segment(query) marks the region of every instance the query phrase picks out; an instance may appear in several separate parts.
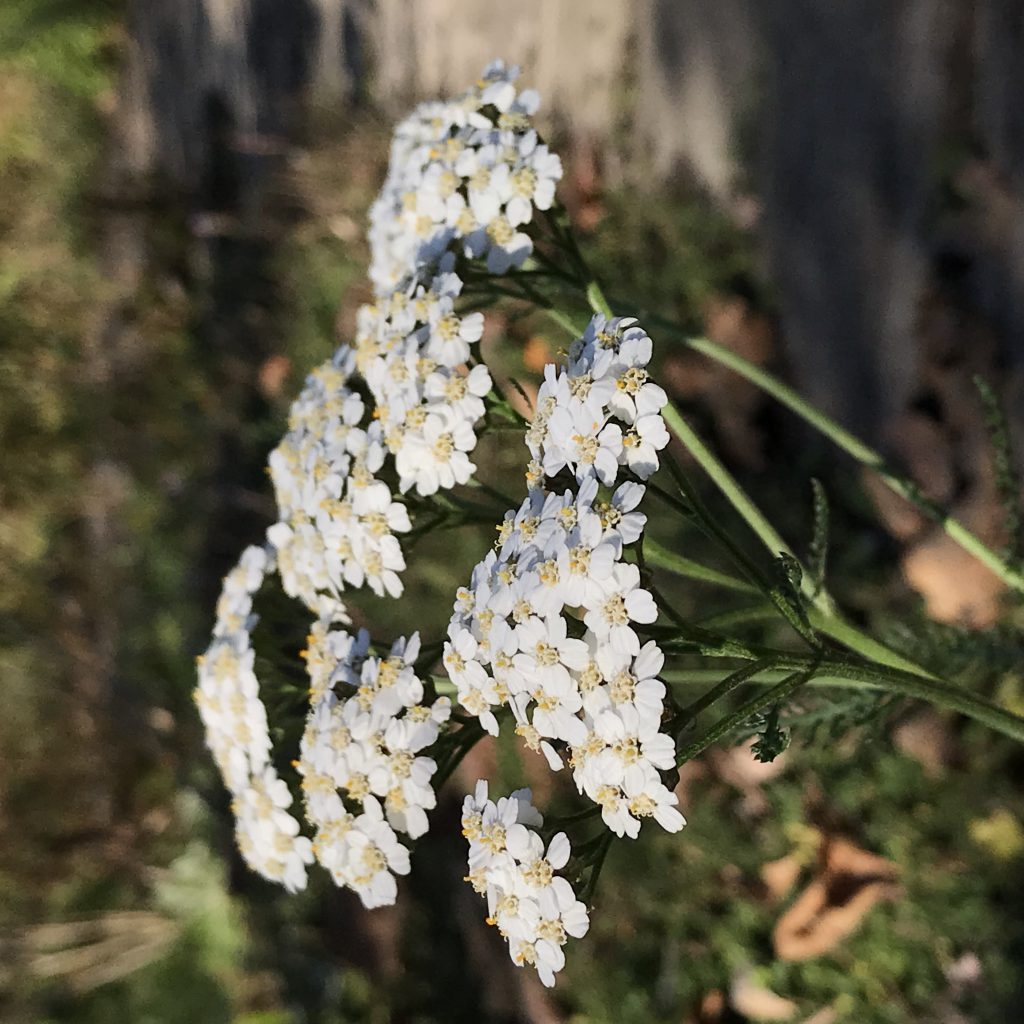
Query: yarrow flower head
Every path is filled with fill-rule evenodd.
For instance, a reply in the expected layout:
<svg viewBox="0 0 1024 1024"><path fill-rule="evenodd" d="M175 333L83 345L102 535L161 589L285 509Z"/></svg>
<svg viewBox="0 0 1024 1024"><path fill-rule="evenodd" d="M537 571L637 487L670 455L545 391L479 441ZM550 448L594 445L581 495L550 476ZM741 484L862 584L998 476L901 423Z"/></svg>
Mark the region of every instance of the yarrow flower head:
<svg viewBox="0 0 1024 1024"><path fill-rule="evenodd" d="M408 849L398 840L398 833L416 839L428 830L427 812L437 804L430 781L438 765L424 753L437 739L442 726L450 716L450 702L445 696L424 705L424 689L412 666L419 652L419 636L397 640L386 658L369 654L369 637L364 630L354 636L343 629L315 625L305 653L311 681L311 702L297 766L302 782L307 818L316 831L312 848L317 860L330 871L336 883L354 890L368 908L394 903L397 890L395 876L409 873Z"/></svg>
<svg viewBox="0 0 1024 1024"><path fill-rule="evenodd" d="M387 484L377 476L384 463L385 451L379 424L373 423L365 431L360 425L366 411L362 397L348 385L356 364L353 351L342 347L333 358L312 372L290 411L288 432L268 458L280 519L267 533L278 552L279 569L285 590L315 611L323 594L335 597L347 588L367 586L379 595L399 596L403 588L398 574L406 567L397 535L411 529L407 508L394 499Z"/></svg>
<svg viewBox="0 0 1024 1024"><path fill-rule="evenodd" d="M543 827L543 818L532 803L529 789L519 790L495 802L488 799L487 781L479 781L473 795L465 797L462 819L463 834L469 842L467 881L487 900L488 920L507 942L511 959L517 966L532 965L544 985L550 987L565 964L564 948L569 937L582 938L589 929L589 915L583 902L577 899L570 881L559 873L571 858L571 845L565 833L556 833L546 846L536 828Z"/></svg>
<svg viewBox="0 0 1024 1024"><path fill-rule="evenodd" d="M640 539L647 518L638 509L646 487L620 474L646 479L658 466L657 456L631 462L622 437L645 419L660 448L668 441L659 413L666 400L663 390L649 379L650 339L633 321L596 316L572 349L565 369L548 366L527 442L539 471L522 506L505 514L494 549L474 569L469 586L458 591L443 660L462 707L494 735L500 730L496 709L509 707L517 734L557 771L568 757L578 789L601 807L605 824L619 835L637 836L642 818L651 817L670 832L684 826L675 795L662 783L660 772L674 768L674 741L661 731L666 687L656 678L665 660L655 642L641 643L642 627L656 620L657 608L636 564L625 560L626 549ZM544 481L566 473L571 484L561 492L547 489Z"/></svg>
<svg viewBox="0 0 1024 1024"><path fill-rule="evenodd" d="M532 127L538 94L516 88L518 69L497 62L468 91L451 101L422 104L395 131L388 175L370 216L372 301L359 308L353 337L310 373L289 414L287 431L268 459L278 513L262 547L249 547L224 582L211 643L200 661L196 698L211 751L232 797L239 850L252 869L293 891L305 887L308 866L317 862L370 909L395 903L399 877L410 871L410 844L428 830L438 767L432 754L448 727L452 705L417 674L422 657L418 633L381 648L351 626L342 597L364 586L379 596L400 597L406 565L401 539L431 496L471 481L480 426L494 402L491 375L479 357L484 315L467 308L465 281L519 269L533 251L532 223L551 206L563 168ZM659 612L631 549L644 533L642 498L669 437L661 415L666 393L650 378L651 340L633 319L595 316L560 366L548 366L528 435L527 496L499 525L496 542L458 593L442 657L462 709L497 736L501 717L557 771L569 765L578 790L597 805L611 831L635 838L645 817L674 832L685 824L663 775L675 766L675 741L661 730L665 716L662 651L644 634ZM492 803L482 781L463 808L463 830L470 843L468 879L487 900L489 920L506 939L514 963L533 966L546 986L562 968L567 938L585 935L590 919L564 872L572 852L567 835L541 838L542 819L525 790ZM267 713L255 672L253 599L272 572L313 617L304 651L310 701L294 767L301 790L306 836L287 780L277 774Z"/></svg>
<svg viewBox="0 0 1024 1024"><path fill-rule="evenodd" d="M540 101L535 90L516 91L519 69L497 61L487 67L478 83L453 101L423 103L395 130L387 179L371 211L371 277L378 295L383 295L447 251L485 261L488 272L499 275L521 265L533 250L533 241L521 228L532 221L535 210L548 210L553 206L555 186L562 176L561 160L539 140L532 122Z"/></svg>
<svg viewBox="0 0 1024 1024"><path fill-rule="evenodd" d="M292 798L286 783L278 777L271 761L272 746L266 713L255 674L251 634L257 620L252 611L253 596L261 589L266 574L274 569L273 548L247 547L235 568L224 579L211 645L198 660L198 683L194 696L206 733L206 741L232 798L238 847L248 865L256 872L294 892L307 886L306 866L314 860L310 841L300 835L300 823L291 813Z"/></svg>

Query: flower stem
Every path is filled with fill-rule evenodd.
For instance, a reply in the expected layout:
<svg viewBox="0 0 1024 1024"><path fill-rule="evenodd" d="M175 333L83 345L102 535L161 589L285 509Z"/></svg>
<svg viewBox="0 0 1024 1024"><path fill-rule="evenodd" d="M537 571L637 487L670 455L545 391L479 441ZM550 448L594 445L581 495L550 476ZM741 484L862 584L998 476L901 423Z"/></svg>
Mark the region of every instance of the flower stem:
<svg viewBox="0 0 1024 1024"><path fill-rule="evenodd" d="M670 403L662 411L665 421L748 524L773 556L784 554L800 563L791 549L732 475ZM855 627L841 616L830 596L822 589L816 589L808 573L803 571L801 581L801 590L808 603L807 618L813 628L865 657L897 669L927 676L932 675L927 670L895 652Z"/></svg>
<svg viewBox="0 0 1024 1024"><path fill-rule="evenodd" d="M759 594L758 588L734 576L714 569L675 553L649 537L644 538L644 552L646 560L652 564L665 569L685 578L689 578L746 594Z"/></svg>
<svg viewBox="0 0 1024 1024"><path fill-rule="evenodd" d="M813 659L813 664L791 674L770 689L748 700L733 712L720 720L707 731L701 738L681 750L677 757L677 764L682 764L697 756L709 747L738 728L760 711L785 699L801 686L808 682L817 670L818 659Z"/></svg>
<svg viewBox="0 0 1024 1024"><path fill-rule="evenodd" d="M722 678L722 669L712 668L674 668L663 671L658 677L671 686L698 686L718 683ZM856 690L871 690L881 688L879 683L834 676L823 673L808 681L808 685L814 688L830 688ZM764 685L774 685L786 677L789 673L781 668L761 669L756 678L745 679L745 684Z"/></svg>
<svg viewBox="0 0 1024 1024"><path fill-rule="evenodd" d="M576 324L571 317L554 307L544 310L545 314L554 322L568 333L572 338L580 338L584 333L586 327Z"/></svg>
<svg viewBox="0 0 1024 1024"><path fill-rule="evenodd" d="M775 659L764 659L742 667L727 676L711 689L681 710L678 721L679 725L689 724L704 710L741 685L769 669L775 667L777 663Z"/></svg>
<svg viewBox="0 0 1024 1024"><path fill-rule="evenodd" d="M784 405L861 464L877 473L886 486L939 525L950 538L1012 588L1024 593L1024 575L1010 566L962 523L924 495L913 482L901 476L888 466L881 454L809 403L794 390L774 376L726 347L706 338L688 336L677 327L659 318L650 319L680 335L688 347L703 354L739 374Z"/></svg>
<svg viewBox="0 0 1024 1024"><path fill-rule="evenodd" d="M711 451L699 436L682 417L670 402L661 412L667 426L677 437L760 539L773 556L784 554L796 559L794 553L732 475Z"/></svg>
<svg viewBox="0 0 1024 1024"><path fill-rule="evenodd" d="M818 672L860 682L874 682L882 688L928 701L959 712L1024 743L1024 719L962 688L949 684L883 645L841 618L825 590L815 591L806 571L800 585L809 603L808 618L813 627L876 664L866 665L815 657L811 669L807 658L795 658L780 667L794 667L798 671L759 699L764 702L746 711L746 717L777 701ZM936 520L953 539L1014 588L1024 591L1024 579L961 524L921 495L915 486L887 470L881 455L812 407L788 387L728 350L705 339L688 339L688 344L737 371L791 408L859 461L880 473L888 486ZM670 403L663 411L665 421L773 555L783 553L795 558L793 552L731 474ZM610 315L610 305L595 280L585 290L593 310ZM647 549L648 561L656 564L655 550Z"/></svg>
<svg viewBox="0 0 1024 1024"><path fill-rule="evenodd" d="M841 686L853 689L877 689L924 701L959 713L1019 742L1024 743L1024 718L960 686L938 679L931 679L886 667L861 663L841 658L824 658L793 656L781 656L771 659L771 665L759 661L763 668L744 679L743 683L776 684L775 690L788 680L777 683L779 671L807 672L813 669L813 676L804 681L822 686ZM721 673L713 670L678 670L665 674L668 682L709 681L721 679ZM777 695L755 710L781 699ZM754 679L756 674L764 678Z"/></svg>

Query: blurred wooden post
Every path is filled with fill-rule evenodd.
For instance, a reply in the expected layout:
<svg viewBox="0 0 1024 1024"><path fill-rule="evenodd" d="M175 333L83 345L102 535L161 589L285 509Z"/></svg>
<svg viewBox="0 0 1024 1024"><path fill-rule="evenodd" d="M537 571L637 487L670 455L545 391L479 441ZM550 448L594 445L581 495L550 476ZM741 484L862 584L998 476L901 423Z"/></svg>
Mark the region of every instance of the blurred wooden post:
<svg viewBox="0 0 1024 1024"><path fill-rule="evenodd" d="M766 275L776 290L789 355L801 388L852 427L878 439L882 422L909 402L918 386L917 320L941 251L950 242L935 230L937 169L948 142L975 138L982 156L967 185L974 203L967 233L953 240L970 264L966 300L999 327L1007 355L1024 364L1024 83L1024 9L1019 0L980 0L972 6L941 0L819 2L814 0L656 0L525 0L514 6L466 0L130 0L130 49L124 77L123 163L129 175L155 171L193 191L209 190L210 149L230 138L241 178L260 173L262 158L290 135L307 101L344 102L357 91L394 116L415 99L457 91L497 56L519 63L544 96L546 119L568 129L583 151L599 146L607 173L652 186L686 169L722 204L736 199L739 141L753 160L744 182L759 206Z"/></svg>

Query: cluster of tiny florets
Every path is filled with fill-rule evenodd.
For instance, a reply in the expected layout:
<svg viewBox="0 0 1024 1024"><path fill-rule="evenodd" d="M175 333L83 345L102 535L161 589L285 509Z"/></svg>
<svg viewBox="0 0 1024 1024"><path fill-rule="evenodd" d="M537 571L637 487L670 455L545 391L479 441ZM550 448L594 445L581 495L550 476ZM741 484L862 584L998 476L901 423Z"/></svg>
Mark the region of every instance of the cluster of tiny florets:
<svg viewBox="0 0 1024 1024"><path fill-rule="evenodd" d="M407 508L393 499L390 487L377 476L385 460L378 423L362 429L365 407L362 397L349 386L356 365L353 351L342 347L333 358L313 371L291 408L288 431L269 457L269 467L278 507L279 520L267 533L278 552L278 567L286 593L301 598L312 611L316 609L320 594L338 595L344 589L366 585L379 595L399 596L403 588L398 575L406 566L397 535L411 529Z"/></svg>
<svg viewBox="0 0 1024 1024"><path fill-rule="evenodd" d="M392 904L398 894L395 876L409 873L409 851L398 839L398 832L415 839L428 830L427 812L437 804L431 781L438 765L422 752L433 745L450 714L450 701L444 697L424 705L424 689L412 666L419 652L419 636L397 640L386 658L370 655L368 634L362 630L356 635L327 623L316 623L304 654L310 679L310 707L296 767L301 777L307 819L315 830L312 848L318 862L329 870L335 882L356 892L368 908Z"/></svg>
<svg viewBox="0 0 1024 1024"><path fill-rule="evenodd" d="M370 654L364 634L354 637L336 626L348 621L339 595L364 585L380 596L400 597L405 560L399 537L411 530L407 492L424 496L468 482L476 467L470 461L493 382L473 351L483 333L483 315L460 308L463 281L455 271L456 259L478 261L494 274L521 264L533 247L523 229L536 209L549 209L562 165L538 139L531 122L539 98L514 86L519 70L496 63L469 92L448 103L423 104L395 130L387 179L371 212L371 278L376 298L358 311L355 337L310 374L290 410L287 432L268 459L278 512L265 548L250 548L225 582L213 642L200 662L197 694L208 742L234 800L240 846L249 864L269 878L299 889L314 856L370 906L394 900L394 876L408 870L408 854L396 833L414 838L426 831L435 763L426 754L450 713L447 698L424 706L422 685L411 668L419 642L415 637L383 659ZM315 844L301 837L287 784L273 770L266 710L253 669L251 600L266 573L277 571L286 594L301 600L315 618L306 655L311 680L309 713L298 767Z"/></svg>
<svg viewBox="0 0 1024 1024"><path fill-rule="evenodd" d="M247 547L236 566L224 578L211 644L198 661L198 683L194 696L206 733L206 740L232 798L237 844L244 859L254 871L294 891L306 888L306 866L314 860L310 840L300 835L300 823L289 810L293 801L287 785L277 774L271 760L272 746L265 707L255 673L251 633L257 621L252 609L254 595L260 590L266 574L273 570L273 549Z"/></svg>
<svg viewBox="0 0 1024 1024"><path fill-rule="evenodd" d="M489 273L500 274L521 265L533 250L533 242L521 228L532 220L535 210L550 210L562 168L560 158L540 142L531 122L540 101L535 90L516 91L519 69L497 61L486 68L479 82L456 99L421 104L394 132L388 176L371 213L371 277L378 294L387 293L419 267L437 260L446 251L456 252L472 259L484 259Z"/></svg>
<svg viewBox="0 0 1024 1024"><path fill-rule="evenodd" d="M532 240L518 228L532 220L533 210L550 208L562 164L538 139L530 121L538 102L537 93L514 88L518 70L499 63L490 66L474 88L450 102L423 104L395 130L387 179L371 212L371 277L377 297L358 311L356 337L311 375L291 411L288 432L269 460L280 517L271 534L287 592L314 608L318 596L366 584L378 594L401 595L405 563L397 535L410 529L407 510L381 478L386 461L393 464L400 494L413 491L424 497L468 481L476 469L470 458L492 383L488 369L471 358L483 332L483 314L457 309L464 283L454 269L456 256L485 260L490 273L501 273L520 264L532 250ZM373 401L369 410L349 379L358 374Z"/></svg>
<svg viewBox="0 0 1024 1024"><path fill-rule="evenodd" d="M658 452L669 440L659 412L666 400L663 390L648 379L646 367L651 355L650 338L630 321L607 321L598 315L571 351L565 369L550 368L538 398L537 415L527 437L536 478L520 508L507 513L494 548L474 569L469 586L459 589L443 658L462 707L494 735L499 731L496 708L511 708L517 733L557 771L567 755L578 789L600 806L604 821L617 835L637 836L642 818L652 817L671 832L685 823L659 773L675 766L673 738L661 732L666 686L657 678L665 660L656 642L641 643L636 627L656 621L657 608L636 564L625 559L626 549L640 539L647 518L637 510L646 488L636 479L619 480L620 473L644 480L658 467ZM541 482L567 470L572 484L560 492L549 490Z"/></svg>
<svg viewBox="0 0 1024 1024"><path fill-rule="evenodd" d="M268 458L278 512L264 547L249 547L224 582L213 639L199 666L197 699L209 746L233 799L239 849L252 869L294 891L306 887L308 866L316 861L369 908L391 904L410 865L408 843L425 834L436 801L434 748L451 715L451 701L427 696L417 669L419 635L398 639L386 655L371 645L367 631L350 632L341 594L365 586L380 596L400 597L406 564L400 538L412 530L410 508L437 492L468 483L493 381L475 351L484 331L483 314L464 309L465 265L501 275L521 266L534 249L529 233L536 212L551 209L562 167L531 125L539 97L515 87L518 70L496 62L469 91L452 101L423 104L395 130L387 179L371 211L371 279L375 298L358 310L355 335L310 375L290 411L287 432ZM668 437L662 415L666 393L650 378L651 340L635 321L595 316L562 365L547 366L528 433L527 497L499 524L497 541L458 593L442 658L463 710L495 736L506 713L518 735L556 771L569 764L577 789L595 803L610 831L635 838L648 816L670 832L686 824L662 775L675 765L675 743L666 733L662 651L641 635L659 613L633 556L647 520L639 507ZM573 852L564 832L542 840L543 820L525 789L492 803L482 781L463 806L463 833L469 841L468 880L487 900L488 922L505 938L513 963L532 966L547 986L565 964L564 945L588 932L589 915L564 873ZM254 669L252 600L271 571L314 617L304 652L310 697L295 767L310 838L303 836L290 789L274 768L270 728Z"/></svg>
<svg viewBox="0 0 1024 1024"><path fill-rule="evenodd" d="M550 987L565 963L563 948L569 937L580 938L589 930L589 918L585 904L577 899L571 883L559 873L571 857L571 845L564 832L556 833L546 846L535 828L543 827L543 818L532 803L529 789L520 790L495 802L489 800L487 782L479 781L474 794L465 798L461 824L469 845L467 881L487 900L488 920L507 942L511 959L517 966L534 966L543 984Z"/></svg>

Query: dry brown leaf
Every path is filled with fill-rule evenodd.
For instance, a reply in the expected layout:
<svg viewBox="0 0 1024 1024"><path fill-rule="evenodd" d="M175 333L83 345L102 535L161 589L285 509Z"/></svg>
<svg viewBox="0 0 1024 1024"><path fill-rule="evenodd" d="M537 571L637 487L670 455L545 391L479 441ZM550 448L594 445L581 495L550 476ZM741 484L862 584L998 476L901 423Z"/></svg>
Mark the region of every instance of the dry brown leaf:
<svg viewBox="0 0 1024 1024"><path fill-rule="evenodd" d="M825 840L819 872L777 922L773 935L775 954L782 959L799 961L819 956L833 949L856 929L869 910L878 903L895 898L899 891L897 866L886 859L859 848L841 837Z"/></svg>
<svg viewBox="0 0 1024 1024"><path fill-rule="evenodd" d="M778 900L785 896L797 882L802 866L801 861L792 853L781 858L764 864L760 872L761 878L773 899Z"/></svg>
<svg viewBox="0 0 1024 1024"><path fill-rule="evenodd" d="M946 503L953 499L957 484L954 456L949 432L942 423L929 416L916 412L907 412L897 416L885 433L891 438L893 446L905 462L909 475L917 482L925 496L936 502Z"/></svg>
<svg viewBox="0 0 1024 1024"><path fill-rule="evenodd" d="M938 778L951 762L955 753L955 745L949 728L942 716L932 709L927 709L916 714L899 725L892 734L895 746L905 755L917 760L930 778Z"/></svg>
<svg viewBox="0 0 1024 1024"><path fill-rule="evenodd" d="M911 504L893 492L882 479L873 471L865 469L861 472L861 482L886 530L898 540L908 541L920 535L929 525L927 518Z"/></svg>
<svg viewBox="0 0 1024 1024"><path fill-rule="evenodd" d="M733 979L730 991L730 1000L734 1009L754 1021L788 1021L797 1013L797 1005L767 988L757 983L749 970L737 974Z"/></svg>
<svg viewBox="0 0 1024 1024"><path fill-rule="evenodd" d="M725 997L721 990L714 989L706 992L701 1001L698 1020L703 1024L713 1024L721 1019L725 1010Z"/></svg>
<svg viewBox="0 0 1024 1024"><path fill-rule="evenodd" d="M291 360L283 354L276 354L267 358L259 368L258 377L259 390L265 398L272 399L280 395L285 382L291 369Z"/></svg>
<svg viewBox="0 0 1024 1024"><path fill-rule="evenodd" d="M924 597L929 615L942 622L964 624L974 628L984 628L992 625L999 617L1000 599L1005 587L997 577L943 532L936 530L909 551L902 559L902 568L908 583Z"/></svg>
<svg viewBox="0 0 1024 1024"><path fill-rule="evenodd" d="M788 763L785 752L767 764L757 761L750 750L757 738L752 737L746 743L724 750L712 750L707 756L713 772L743 794L742 810L745 815L756 816L763 814L768 808L768 803L762 789L763 785L769 782L785 771Z"/></svg>

